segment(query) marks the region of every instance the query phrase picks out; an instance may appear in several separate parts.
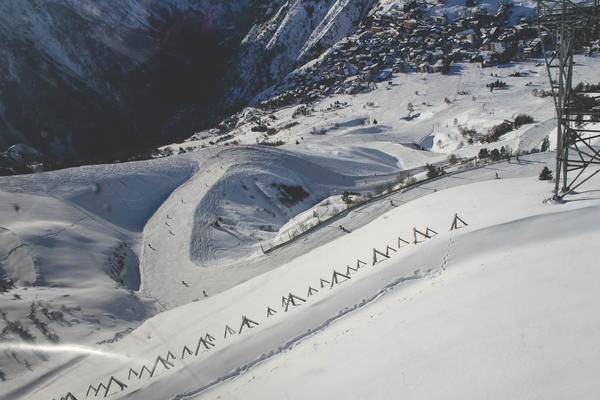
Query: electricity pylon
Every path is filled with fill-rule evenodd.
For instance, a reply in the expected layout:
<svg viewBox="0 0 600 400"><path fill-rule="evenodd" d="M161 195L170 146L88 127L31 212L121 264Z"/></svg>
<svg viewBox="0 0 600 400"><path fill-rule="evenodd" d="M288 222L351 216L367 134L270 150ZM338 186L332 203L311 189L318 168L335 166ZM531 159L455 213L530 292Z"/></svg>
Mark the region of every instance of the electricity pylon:
<svg viewBox="0 0 600 400"><path fill-rule="evenodd" d="M554 198L559 199L574 190L600 171L596 170L590 174L584 174L588 167L595 164L600 165L600 150L590 144L593 139L600 137L600 130L588 127L585 123L600 120L600 109L593 106L594 100L600 98L600 88L590 91L580 87L573 87L574 51L597 36L600 23L599 6L600 0L538 0L537 7L538 25L543 53L550 81L557 117L557 149L555 179ZM547 43L553 47L549 52L546 48ZM589 99L593 99L590 105Z"/></svg>

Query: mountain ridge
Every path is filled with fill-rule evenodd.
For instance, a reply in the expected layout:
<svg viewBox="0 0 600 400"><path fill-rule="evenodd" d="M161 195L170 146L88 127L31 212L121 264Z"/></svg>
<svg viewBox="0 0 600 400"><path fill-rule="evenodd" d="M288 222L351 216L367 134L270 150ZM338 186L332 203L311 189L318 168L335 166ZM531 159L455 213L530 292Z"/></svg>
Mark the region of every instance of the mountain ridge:
<svg viewBox="0 0 600 400"><path fill-rule="evenodd" d="M165 1L145 0L112 1L99 4L90 1L54 0L45 2L11 0L0 5L0 37L6 45L0 51L4 61L0 61L0 150L5 150L13 144L22 143L33 147L52 159L77 159L89 162L120 159L149 150L158 145L189 137L193 132L209 127L232 111L237 111L254 95L290 72L320 43L330 44L353 30L373 1L352 2L337 0L316 3L311 0L282 1L244 0L233 2L174 0ZM280 45L295 35L299 38L289 52ZM347 21L341 27L331 23L341 19Z"/></svg>

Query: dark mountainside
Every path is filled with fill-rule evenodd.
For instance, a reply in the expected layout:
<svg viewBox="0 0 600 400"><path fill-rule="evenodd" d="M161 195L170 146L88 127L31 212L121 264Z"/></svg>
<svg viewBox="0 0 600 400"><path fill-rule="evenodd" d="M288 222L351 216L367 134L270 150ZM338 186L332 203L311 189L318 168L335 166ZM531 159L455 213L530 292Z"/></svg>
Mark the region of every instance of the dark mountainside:
<svg viewBox="0 0 600 400"><path fill-rule="evenodd" d="M194 132L209 127L246 104L251 97L283 77L316 49L326 48L312 37L326 19L350 8L350 22L333 35L329 32L325 35L328 42L335 41L357 26L372 2L368 0L355 1L351 6L340 0L298 0L286 2L279 0L240 0L232 1L198 0L107 0L100 3L86 0L5 0L0 6L0 142L0 153L14 144L23 143L43 152L46 167L127 159L145 154L157 146L188 137ZM285 48L291 36L302 45L291 50ZM309 37L312 41L307 50L305 45Z"/></svg>
<svg viewBox="0 0 600 400"><path fill-rule="evenodd" d="M13 13L24 7L35 14L21 16L21 26L0 28L1 53L0 70L1 107L0 122L0 146L5 147L22 141L53 157L80 158L92 161L137 152L186 133L195 126L201 126L214 119L215 111L191 118L182 118L181 113L184 109L204 106L217 95L220 79L235 47L252 22L252 15L235 9L220 9L221 17L238 24L229 28L215 23L211 8L172 8L155 2L143 5L147 18L136 25L86 14L82 6L50 1L15 0L30 4L14 6ZM37 35L40 25L48 23L48 38ZM6 19L12 13L5 7L0 11ZM133 13L135 9L123 7L123 15Z"/></svg>

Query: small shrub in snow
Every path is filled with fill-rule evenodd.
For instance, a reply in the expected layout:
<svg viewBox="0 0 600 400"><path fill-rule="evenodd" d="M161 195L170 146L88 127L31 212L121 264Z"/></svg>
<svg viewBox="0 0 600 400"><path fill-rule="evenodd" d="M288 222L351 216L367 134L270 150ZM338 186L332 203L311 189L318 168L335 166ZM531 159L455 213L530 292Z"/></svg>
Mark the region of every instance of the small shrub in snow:
<svg viewBox="0 0 600 400"><path fill-rule="evenodd" d="M478 154L478 158L481 159L485 159L489 157L489 152L487 148L481 148Z"/></svg>
<svg viewBox="0 0 600 400"><path fill-rule="evenodd" d="M251 129L252 132L267 132L268 128L266 125L255 125L257 126L253 126Z"/></svg>
<svg viewBox="0 0 600 400"><path fill-rule="evenodd" d="M173 155L174 152L172 151L174 150L169 147L167 147L165 148L156 150L153 154L154 154L158 157L167 157Z"/></svg>
<svg viewBox="0 0 600 400"><path fill-rule="evenodd" d="M307 105L301 105L293 112L292 117L293 119L303 116L309 116L314 110L314 108L312 108Z"/></svg>
<svg viewBox="0 0 600 400"><path fill-rule="evenodd" d="M437 177L443 174L444 173L443 169L427 163L426 166L427 170L427 178L429 178L429 179Z"/></svg>
<svg viewBox="0 0 600 400"><path fill-rule="evenodd" d="M492 161L498 161L502 159L503 158L499 150L497 149L493 149L490 153L490 157Z"/></svg>
<svg viewBox="0 0 600 400"><path fill-rule="evenodd" d="M42 307L40 310L45 317L50 321L54 321L70 326L69 322L65 320L63 311L52 311L50 310L46 307Z"/></svg>
<svg viewBox="0 0 600 400"><path fill-rule="evenodd" d="M12 333L18 336L22 340L26 342L34 342L35 338L26 327L24 327L20 321L11 321L7 319L6 313L2 312L1 316L4 321L6 325L0 332L0 339L4 339L7 334Z"/></svg>
<svg viewBox="0 0 600 400"><path fill-rule="evenodd" d="M541 89L533 89L531 93L534 96L543 98L548 97L553 95L552 91Z"/></svg>
<svg viewBox="0 0 600 400"><path fill-rule="evenodd" d="M515 119L514 124L514 128L517 129L524 125L529 124L534 122L534 118L530 116L525 114L519 114Z"/></svg>
<svg viewBox="0 0 600 400"><path fill-rule="evenodd" d="M36 314L37 307L34 301L30 307L30 314L27 316L40 331L50 342L57 343L60 341L58 335L51 331L47 324L39 319Z"/></svg>
<svg viewBox="0 0 600 400"><path fill-rule="evenodd" d="M9 291L10 289L14 289L15 287L14 282L10 279L6 280L1 277L0 278L0 293L4 293Z"/></svg>
<svg viewBox="0 0 600 400"><path fill-rule="evenodd" d="M461 135L465 138L470 138L474 137L477 133L475 129L471 129L467 127L461 126L459 124L458 128Z"/></svg>
<svg viewBox="0 0 600 400"><path fill-rule="evenodd" d="M544 167L541 172L539 176L539 180L545 181L549 181L553 179L553 174L551 170L547 167Z"/></svg>
<svg viewBox="0 0 600 400"><path fill-rule="evenodd" d="M213 144L222 143L223 142L234 138L234 135L232 134L228 134L217 137L214 141L212 141L208 143Z"/></svg>
<svg viewBox="0 0 600 400"><path fill-rule="evenodd" d="M299 123L298 121L293 121L284 125L281 129L289 129L300 124Z"/></svg>
<svg viewBox="0 0 600 400"><path fill-rule="evenodd" d="M486 84L486 87L490 89L490 91L493 91L495 89L499 89L504 88L507 86L506 82L500 81L501 80L496 80L496 81Z"/></svg>
<svg viewBox="0 0 600 400"><path fill-rule="evenodd" d="M346 191L344 191L341 197L342 200L347 206L351 206L355 201L352 197L352 196L356 196L359 194L358 193Z"/></svg>
<svg viewBox="0 0 600 400"><path fill-rule="evenodd" d="M506 121L494 126L489 130L488 135L481 141L488 143L496 142L499 138L507 133L511 132L513 129L513 125L510 121Z"/></svg>
<svg viewBox="0 0 600 400"><path fill-rule="evenodd" d="M550 146L550 143L548 135L547 138L546 136L542 142L541 147L541 152L545 152L549 150Z"/></svg>
<svg viewBox="0 0 600 400"><path fill-rule="evenodd" d="M417 179L414 177L410 177L406 180L405 185L405 186L409 186L413 185L417 183Z"/></svg>
<svg viewBox="0 0 600 400"><path fill-rule="evenodd" d="M384 193L387 189L387 185L383 184L378 184L380 185L376 185L374 189L376 194L380 194Z"/></svg>
<svg viewBox="0 0 600 400"><path fill-rule="evenodd" d="M305 191L303 187L298 185L293 186L284 184L277 184L273 183L272 186L278 189L280 193L279 201L286 206L290 207L302 201L308 197L309 193Z"/></svg>
<svg viewBox="0 0 600 400"><path fill-rule="evenodd" d="M402 186L405 182L406 178L405 176L401 176L396 180L395 185L397 185Z"/></svg>
<svg viewBox="0 0 600 400"><path fill-rule="evenodd" d="M600 83L596 84L594 84L579 82L576 86L574 90L577 92L600 92Z"/></svg>

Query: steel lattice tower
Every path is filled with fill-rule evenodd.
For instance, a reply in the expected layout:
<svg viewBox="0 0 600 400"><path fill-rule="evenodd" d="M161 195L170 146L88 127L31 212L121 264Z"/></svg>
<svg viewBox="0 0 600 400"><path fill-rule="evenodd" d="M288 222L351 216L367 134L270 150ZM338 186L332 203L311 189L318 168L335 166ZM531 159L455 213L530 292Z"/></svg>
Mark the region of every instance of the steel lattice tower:
<svg viewBox="0 0 600 400"><path fill-rule="evenodd" d="M586 107L582 102L583 96L595 99L600 97L600 91L583 93L579 88L573 87L574 51L597 36L600 19L600 0L538 0L537 12L539 32L557 115L557 150L554 198L559 199L571 192L600 171L600 168L585 177L584 172L590 165L596 164L600 165L600 150L591 145L591 140L600 136L600 130L589 129L585 127L585 122L600 117L600 109L593 107ZM546 49L546 44L551 44L552 51Z"/></svg>

